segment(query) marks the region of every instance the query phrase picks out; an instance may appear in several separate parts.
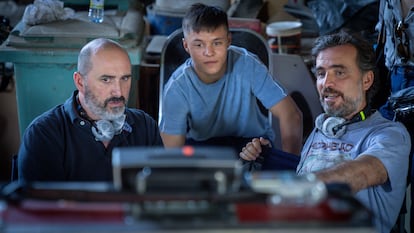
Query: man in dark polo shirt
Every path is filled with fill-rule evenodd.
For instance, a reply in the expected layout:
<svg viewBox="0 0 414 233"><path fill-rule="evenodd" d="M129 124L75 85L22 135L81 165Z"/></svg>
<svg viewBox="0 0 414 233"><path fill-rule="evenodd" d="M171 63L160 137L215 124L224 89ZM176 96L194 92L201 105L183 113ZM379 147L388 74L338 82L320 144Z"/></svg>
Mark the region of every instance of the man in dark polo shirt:
<svg viewBox="0 0 414 233"><path fill-rule="evenodd" d="M163 146L156 121L143 111L126 107L131 85L131 63L127 52L116 42L106 39L95 39L87 44L81 49L78 59L77 71L73 75L74 82L77 89L69 99L63 104L59 105L36 118L27 128L22 139L18 155L18 178L19 182L42 181L112 181L111 153L114 147L140 146Z"/></svg>

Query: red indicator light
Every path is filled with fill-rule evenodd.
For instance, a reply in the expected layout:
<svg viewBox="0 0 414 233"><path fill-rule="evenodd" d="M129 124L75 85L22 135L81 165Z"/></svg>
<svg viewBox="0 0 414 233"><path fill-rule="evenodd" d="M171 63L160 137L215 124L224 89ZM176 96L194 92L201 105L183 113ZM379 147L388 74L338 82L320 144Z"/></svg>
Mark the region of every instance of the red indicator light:
<svg viewBox="0 0 414 233"><path fill-rule="evenodd" d="M191 146L185 146L182 148L182 152L184 156L189 157L194 155L194 148Z"/></svg>

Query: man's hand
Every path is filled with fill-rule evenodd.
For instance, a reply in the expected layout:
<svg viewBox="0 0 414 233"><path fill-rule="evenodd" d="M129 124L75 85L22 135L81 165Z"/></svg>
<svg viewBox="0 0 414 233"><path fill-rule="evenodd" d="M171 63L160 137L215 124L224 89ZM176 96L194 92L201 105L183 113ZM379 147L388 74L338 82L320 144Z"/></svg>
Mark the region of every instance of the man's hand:
<svg viewBox="0 0 414 233"><path fill-rule="evenodd" d="M262 137L258 138L254 138L251 142L247 143L245 147L242 148L242 150L239 154L240 158L245 159L243 160L249 161L256 160L262 152L262 146L266 146L271 147L271 145L270 141Z"/></svg>

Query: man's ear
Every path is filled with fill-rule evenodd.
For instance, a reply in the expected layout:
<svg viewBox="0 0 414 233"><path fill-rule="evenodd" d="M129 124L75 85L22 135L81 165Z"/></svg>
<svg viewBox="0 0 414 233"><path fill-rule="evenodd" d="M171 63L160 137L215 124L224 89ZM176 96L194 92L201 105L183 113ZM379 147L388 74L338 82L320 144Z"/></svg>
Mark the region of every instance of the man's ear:
<svg viewBox="0 0 414 233"><path fill-rule="evenodd" d="M186 38L182 38L182 40L183 46L186 52L189 53L188 44L185 39Z"/></svg>
<svg viewBox="0 0 414 233"><path fill-rule="evenodd" d="M372 85L374 81L374 72L372 71L368 71L363 77L363 84L362 82L364 90L368 90Z"/></svg>
<svg viewBox="0 0 414 233"><path fill-rule="evenodd" d="M228 37L227 35L228 39L228 46L230 46L232 42L232 33L230 32L228 32Z"/></svg>
<svg viewBox="0 0 414 233"><path fill-rule="evenodd" d="M80 73L76 71L75 73L74 71L73 77L74 83L76 87L79 91L83 92L84 86L84 81L85 81Z"/></svg>

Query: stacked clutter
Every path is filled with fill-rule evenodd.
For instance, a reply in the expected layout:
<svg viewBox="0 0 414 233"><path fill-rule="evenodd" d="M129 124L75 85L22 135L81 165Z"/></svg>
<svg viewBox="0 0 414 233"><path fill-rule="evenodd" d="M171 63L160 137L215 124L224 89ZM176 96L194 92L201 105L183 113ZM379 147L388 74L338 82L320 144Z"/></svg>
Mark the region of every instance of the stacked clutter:
<svg viewBox="0 0 414 233"><path fill-rule="evenodd" d="M62 1L46 0L35 0L33 4L29 4L25 9L25 11L22 20L25 24L30 25L35 25L40 24L47 23L59 20L64 20L73 19L75 15L75 12L72 8L64 7L64 3Z"/></svg>
<svg viewBox="0 0 414 233"><path fill-rule="evenodd" d="M191 5L195 3L203 3L203 4L216 6L226 11L230 8L230 0L183 0L179 1L163 0L157 0L152 4L146 7L146 12L147 20L150 26L150 35L168 35L177 29L181 27L182 18Z"/></svg>
<svg viewBox="0 0 414 233"><path fill-rule="evenodd" d="M139 11L132 9L106 11L105 16L107 20L101 24L92 24L89 19L87 11L75 11L69 8L65 7L63 1L51 0L35 0L33 4L29 4L26 8L21 21L15 26L7 41L8 46L31 48L59 48L78 49L89 41L94 38L103 37L112 39L118 41L123 44L126 48L135 47L140 44L144 31L144 22L143 15Z"/></svg>

